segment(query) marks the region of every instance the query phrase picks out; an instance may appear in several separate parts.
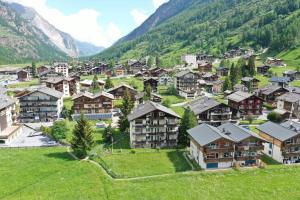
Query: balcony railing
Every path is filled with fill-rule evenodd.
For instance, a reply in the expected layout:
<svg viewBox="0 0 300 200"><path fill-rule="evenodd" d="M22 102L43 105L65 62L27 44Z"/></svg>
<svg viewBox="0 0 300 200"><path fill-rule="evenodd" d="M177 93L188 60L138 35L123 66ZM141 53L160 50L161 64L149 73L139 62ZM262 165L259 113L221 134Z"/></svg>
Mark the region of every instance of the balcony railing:
<svg viewBox="0 0 300 200"><path fill-rule="evenodd" d="M221 148L217 147L218 148L209 149L211 148L206 148L205 151L207 153L223 152L234 152L234 148L232 147Z"/></svg>
<svg viewBox="0 0 300 200"><path fill-rule="evenodd" d="M224 158L204 158L204 161L207 163L223 162L229 162L233 161L233 157L228 157Z"/></svg>

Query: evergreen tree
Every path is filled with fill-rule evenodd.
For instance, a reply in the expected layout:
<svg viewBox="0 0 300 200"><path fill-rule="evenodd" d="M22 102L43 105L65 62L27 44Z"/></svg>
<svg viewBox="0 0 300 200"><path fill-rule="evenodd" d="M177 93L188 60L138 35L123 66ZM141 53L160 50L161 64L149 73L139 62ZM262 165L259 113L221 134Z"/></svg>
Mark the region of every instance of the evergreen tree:
<svg viewBox="0 0 300 200"><path fill-rule="evenodd" d="M225 81L222 88L223 92L227 91L225 90L230 90L232 88L231 85L229 78L230 77L226 77Z"/></svg>
<svg viewBox="0 0 300 200"><path fill-rule="evenodd" d="M225 60L222 59L219 65L219 67L225 67Z"/></svg>
<svg viewBox="0 0 300 200"><path fill-rule="evenodd" d="M105 143L106 142L111 142L112 140L113 134L113 130L111 124L109 126L105 128L104 133L103 137L104 136Z"/></svg>
<svg viewBox="0 0 300 200"><path fill-rule="evenodd" d="M32 66L33 74L32 73L33 77L37 77L38 73L37 75L37 69L35 61L32 61L31 68Z"/></svg>
<svg viewBox="0 0 300 200"><path fill-rule="evenodd" d="M115 66L115 61L113 59L109 61L109 65L108 66L111 71Z"/></svg>
<svg viewBox="0 0 300 200"><path fill-rule="evenodd" d="M146 88L146 90L144 96L144 100L147 101L151 100L152 88L150 84L148 84Z"/></svg>
<svg viewBox="0 0 300 200"><path fill-rule="evenodd" d="M153 65L154 63L154 58L151 56L148 58L147 65L150 69Z"/></svg>
<svg viewBox="0 0 300 200"><path fill-rule="evenodd" d="M238 71L235 67L234 63L233 62L230 68L229 78L231 83L231 89L234 88L232 87L238 83Z"/></svg>
<svg viewBox="0 0 300 200"><path fill-rule="evenodd" d="M126 89L125 94L123 99L122 104L120 108L121 112L121 115L119 121L119 126L121 133L127 133L130 125L128 120L128 116L131 112L134 106L134 102L133 102L130 94L128 90L129 89Z"/></svg>
<svg viewBox="0 0 300 200"><path fill-rule="evenodd" d="M250 76L254 76L255 74L255 57L253 56L251 56L249 60L248 65L249 74Z"/></svg>
<svg viewBox="0 0 300 200"><path fill-rule="evenodd" d="M189 140L187 130L188 130L198 125L197 119L195 115L192 110L188 107L185 111L182 119L181 120L179 129L178 142L181 145L185 147L189 145Z"/></svg>
<svg viewBox="0 0 300 200"><path fill-rule="evenodd" d="M107 77L104 88L107 89L113 88L114 86L110 78L111 77Z"/></svg>
<svg viewBox="0 0 300 200"><path fill-rule="evenodd" d="M161 65L160 59L159 56L156 56L156 60L155 58L156 62L156 67L160 67Z"/></svg>
<svg viewBox="0 0 300 200"><path fill-rule="evenodd" d="M100 87L98 82L98 78L97 75L94 75L94 76L91 88L91 92L94 94L100 91Z"/></svg>
<svg viewBox="0 0 300 200"><path fill-rule="evenodd" d="M71 142L71 146L76 155L80 158L82 158L86 157L88 153L91 149L94 144L93 133L92 129L88 121L84 118L83 114L81 114L80 118L75 126L75 128L73 132L73 138Z"/></svg>
<svg viewBox="0 0 300 200"><path fill-rule="evenodd" d="M241 69L242 73L242 77L246 77L249 76L248 66L247 66L245 62L244 62Z"/></svg>

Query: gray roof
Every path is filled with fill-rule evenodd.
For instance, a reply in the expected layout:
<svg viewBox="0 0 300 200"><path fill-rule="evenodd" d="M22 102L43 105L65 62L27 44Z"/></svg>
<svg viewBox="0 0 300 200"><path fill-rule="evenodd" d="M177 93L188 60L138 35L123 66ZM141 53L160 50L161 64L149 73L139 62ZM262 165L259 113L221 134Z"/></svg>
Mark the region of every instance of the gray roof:
<svg viewBox="0 0 300 200"><path fill-rule="evenodd" d="M240 80L247 82L250 82L254 80L259 81L258 79L251 77L244 77Z"/></svg>
<svg viewBox="0 0 300 200"><path fill-rule="evenodd" d="M300 101L300 94L294 93L288 93L284 94L278 97L277 100L281 100L282 101L294 103Z"/></svg>
<svg viewBox="0 0 300 200"><path fill-rule="evenodd" d="M54 89L46 87L43 87L36 89L32 91L31 92L24 95L19 98L21 98L25 96L27 96L31 94L36 92L40 92L48 95L51 96L58 98L62 98L63 97L63 93Z"/></svg>
<svg viewBox="0 0 300 200"><path fill-rule="evenodd" d="M234 93L228 96L227 95L227 99L237 102L239 102L244 100L253 96L254 94L247 93L247 92L238 91Z"/></svg>
<svg viewBox="0 0 300 200"><path fill-rule="evenodd" d="M117 89L121 87L125 87L131 90L137 91L134 89L134 88L126 84L122 83L122 84L116 87L112 88L106 91L108 92L108 93Z"/></svg>
<svg viewBox="0 0 300 200"><path fill-rule="evenodd" d="M254 137L262 140L265 140L263 139L257 135L246 129L238 126L234 124L230 123L226 123L218 127L219 130L225 134L227 134L232 140L236 142L240 142L250 137Z"/></svg>
<svg viewBox="0 0 300 200"><path fill-rule="evenodd" d="M269 121L257 127L257 129L272 137L277 139L281 141L284 141L291 138L299 134L282 126L278 124Z"/></svg>
<svg viewBox="0 0 300 200"><path fill-rule="evenodd" d="M288 77L273 77L268 81L270 82L285 83L289 83L290 82L290 78Z"/></svg>
<svg viewBox="0 0 300 200"><path fill-rule="evenodd" d="M156 110L163 112L178 118L182 118L178 115L172 110L160 104L149 101L147 103L141 104L136 108L132 111L132 113L128 115L129 122L135 119L143 116L147 114Z"/></svg>
<svg viewBox="0 0 300 200"><path fill-rule="evenodd" d="M290 130L295 131L299 133L300 131L300 124L299 122L295 122L291 120L288 120L288 121L281 123L281 127L282 126Z"/></svg>
<svg viewBox="0 0 300 200"><path fill-rule="evenodd" d="M189 73L195 73L190 70L185 70L183 71L178 72L175 76L177 77L181 77Z"/></svg>
<svg viewBox="0 0 300 200"><path fill-rule="evenodd" d="M14 104L15 103L17 103L15 102L17 101L12 98L4 94L0 94L0 110L4 109L5 108Z"/></svg>
<svg viewBox="0 0 300 200"><path fill-rule="evenodd" d="M114 96L112 94L102 91L102 92L94 94L88 92L80 93L77 95L73 97L73 101L74 100L80 97L84 96L89 98L92 99L98 98L98 97L102 96L112 99L114 99Z"/></svg>
<svg viewBox="0 0 300 200"><path fill-rule="evenodd" d="M298 87L293 87L289 86L289 87L284 88L288 90L291 92L300 94L300 88Z"/></svg>
<svg viewBox="0 0 300 200"><path fill-rule="evenodd" d="M198 115L208 110L221 104L221 103L213 99L211 99L207 97L204 97L197 99L191 102L187 105L184 107L190 107L194 114Z"/></svg>
<svg viewBox="0 0 300 200"><path fill-rule="evenodd" d="M204 146L220 139L224 138L229 140L232 141L232 139L226 135L224 134L217 128L204 123L202 124L197 126L187 131L190 136L191 137L199 144L202 146Z"/></svg>
<svg viewBox="0 0 300 200"><path fill-rule="evenodd" d="M256 90L256 92L260 92L265 95L269 95L277 91L278 90L279 90L283 87L277 86L269 85L271 86L266 86L262 88ZM288 91L287 88L286 91Z"/></svg>

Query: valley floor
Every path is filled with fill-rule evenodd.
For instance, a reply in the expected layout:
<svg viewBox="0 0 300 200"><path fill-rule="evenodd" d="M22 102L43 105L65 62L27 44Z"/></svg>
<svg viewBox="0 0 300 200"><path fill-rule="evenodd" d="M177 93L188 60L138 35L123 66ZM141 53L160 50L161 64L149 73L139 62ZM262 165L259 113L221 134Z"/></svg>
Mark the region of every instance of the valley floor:
<svg viewBox="0 0 300 200"><path fill-rule="evenodd" d="M175 173L172 175L129 180L129 179L118 180L110 178L98 165L84 161L77 161L73 159L65 148L45 148L23 149L0 149L0 199L101 199L120 199L124 200L145 199L165 199L180 200L187 199L191 200L206 199L300 199L300 186L299 182L300 172L300 167L296 166L269 165L266 169L255 169L238 171L234 170L215 172L207 172L201 171L197 172Z"/></svg>

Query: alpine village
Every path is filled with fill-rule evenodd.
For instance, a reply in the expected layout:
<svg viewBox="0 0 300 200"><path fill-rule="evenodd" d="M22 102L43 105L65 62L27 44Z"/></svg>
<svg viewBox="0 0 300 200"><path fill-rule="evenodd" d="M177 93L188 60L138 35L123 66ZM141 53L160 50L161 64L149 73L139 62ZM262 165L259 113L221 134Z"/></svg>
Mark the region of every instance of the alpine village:
<svg viewBox="0 0 300 200"><path fill-rule="evenodd" d="M45 20L32 9L16 3L0 1L0 199L118 199L122 200L145 199L195 200L208 199L300 199L300 17L300 0L170 0L161 5L144 23L108 48L85 52L72 44L73 38L49 25L51 32L68 44L64 47L58 46L35 20Z"/></svg>

